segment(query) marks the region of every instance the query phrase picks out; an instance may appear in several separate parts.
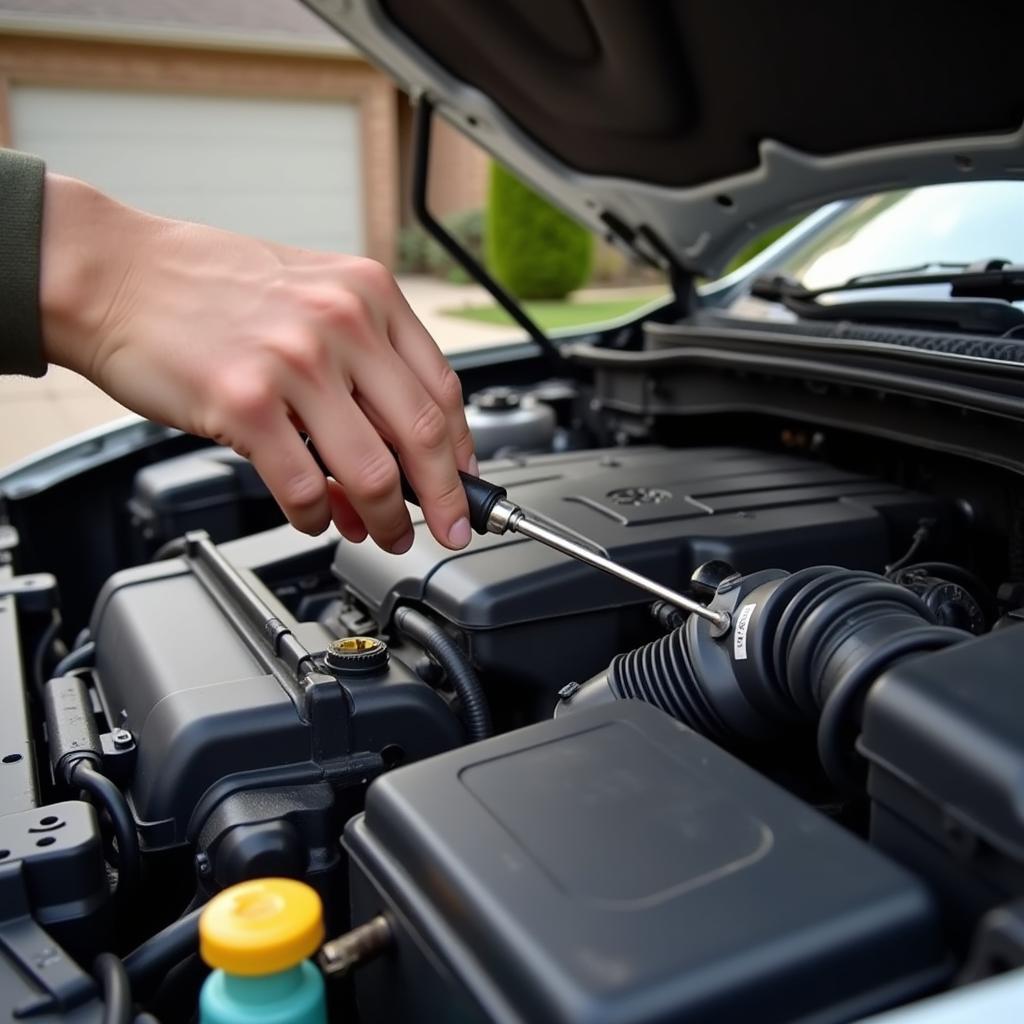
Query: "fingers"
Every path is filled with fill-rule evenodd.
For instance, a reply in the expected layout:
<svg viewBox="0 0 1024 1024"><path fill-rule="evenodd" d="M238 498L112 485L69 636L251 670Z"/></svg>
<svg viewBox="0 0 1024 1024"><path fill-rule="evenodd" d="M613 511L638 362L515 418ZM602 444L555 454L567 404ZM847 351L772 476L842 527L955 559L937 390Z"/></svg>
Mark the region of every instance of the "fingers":
<svg viewBox="0 0 1024 1024"><path fill-rule="evenodd" d="M336 480L331 479L327 481L328 489L328 497L332 518L340 533L348 540L353 543L361 543L368 535L366 527L359 515L348 500L343 488Z"/></svg>
<svg viewBox="0 0 1024 1024"><path fill-rule="evenodd" d="M479 475L472 436L466 420L461 382L436 344L399 292L399 299L394 305L394 314L388 327L392 346L426 389L445 417L449 437L454 448L458 468L475 476Z"/></svg>
<svg viewBox="0 0 1024 1024"><path fill-rule="evenodd" d="M407 475L417 495L428 526L438 541L449 548L462 549L471 539L468 503L457 469L455 454L445 415L413 372L392 349L377 354L374 372L356 373L357 400L375 427L396 447Z"/></svg>
<svg viewBox="0 0 1024 1024"><path fill-rule="evenodd" d="M459 380L405 301L388 271L371 261L345 259L331 269L337 278L328 284L327 262L295 270L305 284L293 293L272 292L274 303L283 298L294 304L287 315L302 321L297 326L282 317L263 343L265 362L259 374L296 423L301 423L312 438L337 485L321 480L316 490L306 479L312 463L292 426L287 445L278 440L281 425L252 439L253 460L290 518L301 529L322 528L331 516L347 539L359 540L369 534L380 547L399 554L410 548L413 537L411 523L399 486L398 465L389 445L394 447L417 494L429 529L441 544L457 550L471 540L468 503L457 470L478 474L471 435L466 422Z"/></svg>
<svg viewBox="0 0 1024 1024"><path fill-rule="evenodd" d="M413 532L406 505L401 495L398 465L379 434L346 390L339 388L329 394L304 395L306 406L298 405L298 411L323 460L340 487L340 491L331 488L330 508L339 519L339 528L350 539L355 539L357 519L377 544L385 550L398 554L404 553L412 546Z"/></svg>
<svg viewBox="0 0 1024 1024"><path fill-rule="evenodd" d="M268 412L262 422L254 422L243 429L242 442L235 447L249 458L290 522L301 531L314 536L324 531L332 519L332 507L329 501L327 483L290 421L282 404L277 412Z"/></svg>

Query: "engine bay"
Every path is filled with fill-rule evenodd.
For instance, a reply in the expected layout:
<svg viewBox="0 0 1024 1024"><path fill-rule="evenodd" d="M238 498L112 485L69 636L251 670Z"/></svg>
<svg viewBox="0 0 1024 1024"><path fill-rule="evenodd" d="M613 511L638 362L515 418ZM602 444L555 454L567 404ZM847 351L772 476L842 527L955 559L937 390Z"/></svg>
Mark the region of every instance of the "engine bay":
<svg viewBox="0 0 1024 1024"><path fill-rule="evenodd" d="M0 596L5 701L0 877L5 888L0 987L8 1012L47 1019L101 1020L88 962L99 948L123 957L136 1001L166 1021L191 1019L205 969L195 952L197 915L215 893L250 878L299 878L320 894L329 937L375 927L361 965L329 985L332 1018L379 1022L445 1020L623 1022L718 1019L847 1021L1015 966L1015 904L1024 894L1024 826L1017 792L1024 754L1018 675L1024 648L1013 534L966 489L924 472L899 474L794 428L708 444L670 429L639 438L565 428L566 391L545 384L529 394L559 426L522 445L500 431L482 471L531 512L607 557L722 612L722 629L519 535L481 536L460 553L436 545L414 508L415 546L402 558L328 534L311 539L273 521L249 463L217 448L171 451L134 469L108 499L124 511L128 557L90 591L67 562L53 573L20 571L17 529L5 527ZM506 396L475 407L486 418L531 408Z"/></svg>

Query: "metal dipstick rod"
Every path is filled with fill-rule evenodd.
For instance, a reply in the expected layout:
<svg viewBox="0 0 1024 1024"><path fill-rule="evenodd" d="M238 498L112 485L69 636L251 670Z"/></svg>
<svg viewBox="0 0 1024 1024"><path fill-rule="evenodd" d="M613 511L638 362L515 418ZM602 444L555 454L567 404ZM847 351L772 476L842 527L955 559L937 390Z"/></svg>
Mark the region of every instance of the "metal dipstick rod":
<svg viewBox="0 0 1024 1024"><path fill-rule="evenodd" d="M488 533L503 534L507 532L519 533L641 589L685 611L707 620L719 629L727 629L730 617L725 613L713 610L645 576L607 558L579 543L568 536L532 520L524 510L506 499L500 499L494 506L488 518Z"/></svg>
<svg viewBox="0 0 1024 1024"><path fill-rule="evenodd" d="M717 636L724 634L730 627L730 617L726 612L714 610L605 557L565 533L530 519L528 512L508 499L506 488L466 473L459 472L469 505L471 527L480 535L490 533L500 535L510 532L521 534L649 593L688 613L695 615L711 623ZM418 507L421 503L403 471L401 477L402 494L407 500ZM308 437L306 444L321 470L329 477L331 472Z"/></svg>

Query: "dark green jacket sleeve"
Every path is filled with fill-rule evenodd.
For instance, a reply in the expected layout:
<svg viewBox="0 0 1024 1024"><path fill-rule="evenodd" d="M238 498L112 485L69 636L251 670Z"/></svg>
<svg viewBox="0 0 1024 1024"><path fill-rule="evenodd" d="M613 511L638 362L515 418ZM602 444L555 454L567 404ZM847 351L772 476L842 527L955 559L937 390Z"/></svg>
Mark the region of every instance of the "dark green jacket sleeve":
<svg viewBox="0 0 1024 1024"><path fill-rule="evenodd" d="M40 251L45 165L39 158L0 148L0 372L39 376L45 374L46 366L42 353L39 299Z"/></svg>

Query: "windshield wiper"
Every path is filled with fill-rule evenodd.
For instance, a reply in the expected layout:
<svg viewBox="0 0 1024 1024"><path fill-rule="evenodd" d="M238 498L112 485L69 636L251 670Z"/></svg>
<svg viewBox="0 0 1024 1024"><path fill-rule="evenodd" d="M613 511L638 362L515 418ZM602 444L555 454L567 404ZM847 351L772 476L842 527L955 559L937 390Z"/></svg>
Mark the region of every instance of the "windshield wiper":
<svg viewBox="0 0 1024 1024"><path fill-rule="evenodd" d="M951 284L950 297L999 299L1008 302L1024 300L1024 265L1015 265L1006 260L990 259L971 264L959 263L930 263L917 266L857 275L840 283L812 289L785 275L765 275L755 279L752 286L752 295L770 301L782 301L789 299L812 301L825 294L859 290L934 284ZM931 267L940 268L938 272L928 272Z"/></svg>
<svg viewBox="0 0 1024 1024"><path fill-rule="evenodd" d="M778 302L804 319L868 321L896 324L940 326L975 333L1004 333L1024 324L1024 312L1009 303L1024 299L1024 267L995 259L971 264L934 263L856 276L838 284L812 289L785 275L765 275L754 280L751 290L753 295L767 301ZM869 300L822 304L817 301L820 296L833 293L901 287L923 284L950 284L950 299L944 300ZM938 272L926 272L932 267L940 268Z"/></svg>

